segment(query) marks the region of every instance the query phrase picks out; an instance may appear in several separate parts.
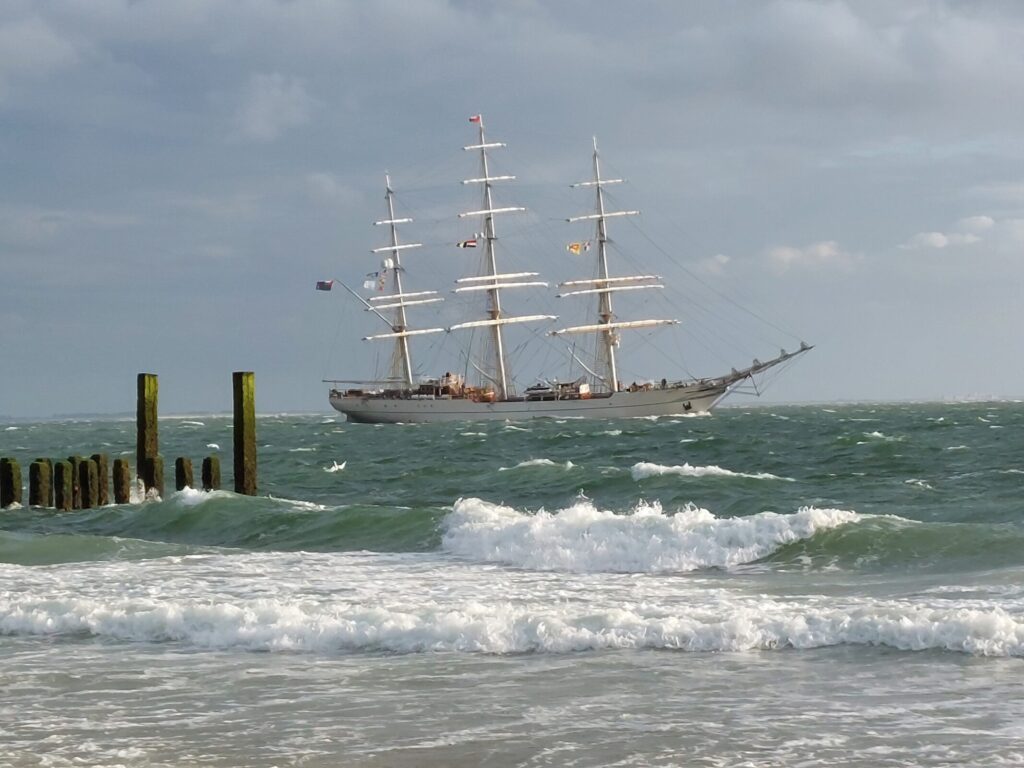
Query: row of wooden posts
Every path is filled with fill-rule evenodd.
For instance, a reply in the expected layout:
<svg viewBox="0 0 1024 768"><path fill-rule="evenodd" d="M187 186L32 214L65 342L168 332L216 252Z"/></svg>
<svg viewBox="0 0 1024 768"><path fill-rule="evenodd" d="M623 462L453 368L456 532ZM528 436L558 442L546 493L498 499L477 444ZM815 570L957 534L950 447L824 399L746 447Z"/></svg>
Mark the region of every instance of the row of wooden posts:
<svg viewBox="0 0 1024 768"><path fill-rule="evenodd" d="M111 502L110 490L113 486L113 504L130 503L133 482L128 460L115 458L111 466L108 454L96 453L87 458L78 455L55 461L49 458L37 458L29 466L29 506L52 507L62 510L99 507ZM255 422L255 385L253 372L234 372L233 377L234 424L234 485L236 494L255 495L257 488L257 464ZM156 374L140 373L137 380L137 413L136 472L147 493L151 491L162 496L164 492L164 462L158 451L158 424L157 415L158 381ZM23 481L20 465L14 457L2 457L0 461L0 508L22 503ZM219 489L222 482L219 457L210 456L203 459L201 480L204 491ZM195 487L191 459L179 456L175 461L175 488Z"/></svg>

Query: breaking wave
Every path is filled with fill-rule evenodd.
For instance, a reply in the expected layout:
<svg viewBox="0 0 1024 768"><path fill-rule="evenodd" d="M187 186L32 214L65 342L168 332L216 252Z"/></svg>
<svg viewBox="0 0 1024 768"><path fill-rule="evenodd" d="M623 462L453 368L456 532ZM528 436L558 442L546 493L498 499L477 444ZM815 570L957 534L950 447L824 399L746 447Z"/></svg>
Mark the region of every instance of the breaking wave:
<svg viewBox="0 0 1024 768"><path fill-rule="evenodd" d="M804 508L793 514L763 513L746 517L718 518L707 510L690 505L675 514L666 514L659 503L639 503L628 516L604 511L585 500L551 514L542 510L532 515L475 498L457 500L451 513L443 521L442 547L450 553L473 560L505 563L537 570L636 572L684 572L704 568L733 566L760 560L787 544L811 537L816 533L863 519L859 514L847 510Z"/></svg>
<svg viewBox="0 0 1024 768"><path fill-rule="evenodd" d="M609 607L586 603L540 604L467 600L454 603L431 600L376 605L282 601L267 599L202 602L197 600L138 598L100 600L66 596L55 598L0 598L0 635L81 635L136 642L176 642L200 648L238 648L255 651L347 652L380 650L404 653L447 651L500 654L534 652L560 653L599 649L656 649L697 652L819 648L846 644L880 646L912 651L936 649L988 656L1024 656L1024 618L997 607L923 605L901 600L857 600L841 605L787 603L771 599L724 600L712 606L648 602Z"/></svg>

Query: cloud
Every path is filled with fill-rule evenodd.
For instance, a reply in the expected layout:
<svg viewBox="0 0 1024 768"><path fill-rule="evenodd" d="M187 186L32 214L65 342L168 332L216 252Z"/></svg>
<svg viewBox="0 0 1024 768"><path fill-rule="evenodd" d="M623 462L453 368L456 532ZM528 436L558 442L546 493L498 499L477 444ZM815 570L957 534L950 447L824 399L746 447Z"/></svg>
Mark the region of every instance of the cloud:
<svg viewBox="0 0 1024 768"><path fill-rule="evenodd" d="M352 205L360 201L362 197L358 192L340 182L336 177L329 173L323 172L311 172L305 175L305 185L310 198L315 201L329 206Z"/></svg>
<svg viewBox="0 0 1024 768"><path fill-rule="evenodd" d="M856 259L853 255L841 249L838 243L833 240L815 242L804 247L782 246L774 247L768 250L767 255L769 260L778 271L784 271L794 268L816 268L834 266L848 267Z"/></svg>
<svg viewBox="0 0 1024 768"><path fill-rule="evenodd" d="M957 223L957 227L960 231L965 232L978 233L986 231L992 228L995 222L992 217L985 215L977 215L960 219Z"/></svg>
<svg viewBox="0 0 1024 768"><path fill-rule="evenodd" d="M905 250L942 249L953 246L973 245L983 240L979 235L992 229L996 223L992 217L985 215L975 215L959 219L954 226L957 231L947 233L939 231L918 232L898 248Z"/></svg>
<svg viewBox="0 0 1024 768"><path fill-rule="evenodd" d="M276 72L269 74L256 74L252 76L246 90L243 103L237 115L240 130L243 135L255 141L271 141L279 137L285 130L308 122L313 100L307 93L304 83L300 78L290 78Z"/></svg>
<svg viewBox="0 0 1024 768"><path fill-rule="evenodd" d="M719 253L700 261L697 266L702 271L706 273L718 275L723 274L726 266L732 260L728 255Z"/></svg>
<svg viewBox="0 0 1024 768"><path fill-rule="evenodd" d="M53 71L73 64L78 59L78 53L71 42L58 34L42 20L36 16L0 25L0 99L18 79L41 79Z"/></svg>

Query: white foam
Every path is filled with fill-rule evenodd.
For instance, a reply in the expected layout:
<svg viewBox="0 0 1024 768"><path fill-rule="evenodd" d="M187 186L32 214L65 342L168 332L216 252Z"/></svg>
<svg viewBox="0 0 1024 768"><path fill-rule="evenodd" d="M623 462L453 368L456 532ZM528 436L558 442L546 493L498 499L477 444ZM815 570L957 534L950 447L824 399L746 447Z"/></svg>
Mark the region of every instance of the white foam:
<svg viewBox="0 0 1024 768"><path fill-rule="evenodd" d="M767 599L723 601L714 606L631 602L617 606L564 603L555 605L467 599L454 604L430 599L414 602L387 602L371 605L343 602L283 601L271 599L225 600L213 603L179 597L164 599L150 597L93 599L66 595L52 598L0 598L0 634L53 636L85 633L111 639L149 643L173 641L204 648L238 648L267 651L387 650L393 652L449 651L495 653L566 652L599 649L639 648L699 652L818 648L845 644L885 646L905 650L941 649L988 656L1024 656L1024 619L1000 609L917 605L904 601L859 601L831 607L823 603L786 603Z"/></svg>
<svg viewBox="0 0 1024 768"><path fill-rule="evenodd" d="M217 450L221 449L219 445L215 443L208 443L205 447L210 448Z"/></svg>
<svg viewBox="0 0 1024 768"><path fill-rule="evenodd" d="M19 427L15 426L9 426L5 428L5 431L16 431L20 429Z"/></svg>
<svg viewBox="0 0 1024 768"><path fill-rule="evenodd" d="M292 448L287 452L313 452L318 449L308 447L300 447L296 448Z"/></svg>
<svg viewBox="0 0 1024 768"><path fill-rule="evenodd" d="M324 471L331 473L335 473L344 470L347 464L347 460L339 464L337 461L333 461L331 467L324 467Z"/></svg>
<svg viewBox="0 0 1024 768"><path fill-rule="evenodd" d="M608 436L619 436L623 433L621 429L613 429L611 430L607 430L600 433Z"/></svg>
<svg viewBox="0 0 1024 768"><path fill-rule="evenodd" d="M743 473L725 469L715 465L701 466L692 466L687 463L680 465L664 465L648 462L637 462L631 469L632 478L638 481L647 478L668 475L677 475L687 477L717 476L726 477L737 477L766 480L781 480L793 482L792 478L781 477L770 473L761 472L757 473Z"/></svg>
<svg viewBox="0 0 1024 768"><path fill-rule="evenodd" d="M717 518L707 510L690 505L674 515L664 513L659 503L640 503L628 516L598 509L587 499L552 514L542 510L532 515L476 498L459 499L443 522L443 548L450 553L478 561L500 562L537 570L636 572L680 572L712 567L727 567L759 560L787 544L862 518L857 513L847 510L804 508L788 516L769 512L747 517Z"/></svg>
<svg viewBox="0 0 1024 768"><path fill-rule="evenodd" d="M216 498L228 498L235 495L228 491L218 490L205 491L201 489L197 489L186 486L186 487L173 493L168 499L168 501L189 507L196 506L209 500Z"/></svg>
<svg viewBox="0 0 1024 768"><path fill-rule="evenodd" d="M187 420L183 420L179 423L183 425L196 426L205 426L205 423L201 421Z"/></svg>
<svg viewBox="0 0 1024 768"><path fill-rule="evenodd" d="M534 467L560 467L566 470L570 469L576 466L573 462L568 460L563 463L558 463L552 460L545 458L539 458L522 461L512 467L500 467L498 471L507 471L515 469Z"/></svg>

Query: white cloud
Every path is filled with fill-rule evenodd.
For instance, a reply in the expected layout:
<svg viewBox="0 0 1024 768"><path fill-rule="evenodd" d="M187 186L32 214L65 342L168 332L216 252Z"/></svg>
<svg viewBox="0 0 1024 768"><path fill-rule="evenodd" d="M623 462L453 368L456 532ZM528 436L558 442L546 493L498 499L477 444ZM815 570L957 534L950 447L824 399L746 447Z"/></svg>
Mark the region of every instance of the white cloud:
<svg viewBox="0 0 1024 768"><path fill-rule="evenodd" d="M728 255L720 253L702 260L698 264L698 268L705 273L718 275L723 274L726 266L732 260Z"/></svg>
<svg viewBox="0 0 1024 768"><path fill-rule="evenodd" d="M57 34L52 28L39 18L32 17L0 25L0 98L17 79L41 79L54 70L73 64L79 58L74 46L68 39Z"/></svg>
<svg viewBox="0 0 1024 768"><path fill-rule="evenodd" d="M961 232L976 233L980 233L989 230L993 227L995 222L992 217L985 215L976 215L960 219L957 223L957 227Z"/></svg>
<svg viewBox="0 0 1024 768"><path fill-rule="evenodd" d="M969 232L965 233L945 233L937 231L917 233L905 243L899 246L901 250L942 249L950 246L969 245L980 242L981 238L977 235Z"/></svg>
<svg viewBox="0 0 1024 768"><path fill-rule="evenodd" d="M331 206L355 204L361 200L362 196L350 187L343 184L332 174L324 172L312 172L305 175L305 183L311 199Z"/></svg>
<svg viewBox="0 0 1024 768"><path fill-rule="evenodd" d="M308 122L313 100L307 93L304 83L301 79L282 75L275 73L253 75L247 87L242 106L237 116L242 135L257 141L271 141L281 135L285 130Z"/></svg>
<svg viewBox="0 0 1024 768"><path fill-rule="evenodd" d="M780 271L785 271L791 268L813 268L833 266L849 266L854 260L853 255L842 250L836 241L830 240L816 242L803 247L783 246L774 247L768 250L767 255L774 267Z"/></svg>

